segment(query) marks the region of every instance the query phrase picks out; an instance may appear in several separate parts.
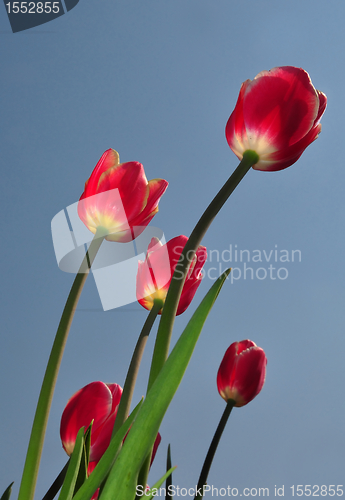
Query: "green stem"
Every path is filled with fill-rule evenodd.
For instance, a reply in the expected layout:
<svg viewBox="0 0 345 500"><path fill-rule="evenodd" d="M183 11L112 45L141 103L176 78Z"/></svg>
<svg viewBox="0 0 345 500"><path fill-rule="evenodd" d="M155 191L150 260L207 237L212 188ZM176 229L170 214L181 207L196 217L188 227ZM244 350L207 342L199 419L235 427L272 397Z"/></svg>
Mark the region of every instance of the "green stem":
<svg viewBox="0 0 345 500"><path fill-rule="evenodd" d="M129 414L133 394L138 373L141 361L148 338L155 320L159 312L162 308L164 304L162 300L158 299L154 299L154 304L144 324L136 345L128 370L125 382L114 425L112 433L112 438L113 438L124 422ZM104 483L100 486L102 491Z"/></svg>
<svg viewBox="0 0 345 500"><path fill-rule="evenodd" d="M207 454L202 468L197 486L197 493L194 500L197 500L203 497L203 488L207 483L207 479L211 466L212 462L225 426L232 410L235 404L235 400L229 400L226 406L213 438L211 443ZM202 492L199 494L199 490Z"/></svg>
<svg viewBox="0 0 345 500"><path fill-rule="evenodd" d="M74 315L79 298L89 272L89 266L93 261L102 242L107 233L104 228L99 227L91 243L87 253L76 276L65 305L52 348L43 381L34 419L19 493L18 500L33 500L38 471L49 413L57 377L68 335Z"/></svg>
<svg viewBox="0 0 345 500"><path fill-rule="evenodd" d="M139 337L134 351L132 357L125 381L124 387L116 417L112 435L112 438L127 418L130 411L130 407L136 381L141 361L146 344L149 335L155 320L159 312L163 306L163 301L155 298L153 306L146 320Z"/></svg>
<svg viewBox="0 0 345 500"><path fill-rule="evenodd" d="M149 453L146 457L142 465L138 475L138 486L142 486L143 490L144 491L145 491L147 482L148 475L149 473L153 448L152 448ZM141 496L137 495L136 500Z"/></svg>
<svg viewBox="0 0 345 500"><path fill-rule="evenodd" d="M151 367L148 386L148 391L157 377L168 356L170 343L174 321L185 278L190 264L201 241L215 217L239 183L252 166L258 161L258 156L254 151L248 150L244 154L242 160L236 169L209 205L199 220L191 234L183 250L173 276L171 282L167 295L158 330Z"/></svg>

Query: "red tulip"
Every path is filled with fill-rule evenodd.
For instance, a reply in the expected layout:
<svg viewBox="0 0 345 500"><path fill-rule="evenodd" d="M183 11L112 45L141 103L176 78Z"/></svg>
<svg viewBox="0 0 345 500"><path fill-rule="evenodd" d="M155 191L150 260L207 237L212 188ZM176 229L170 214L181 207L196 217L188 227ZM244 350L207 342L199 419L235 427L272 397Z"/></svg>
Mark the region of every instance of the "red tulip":
<svg viewBox="0 0 345 500"><path fill-rule="evenodd" d="M148 182L142 164L134 162L119 163L119 155L115 150L109 149L103 154L85 185L85 189L78 203L78 215L91 232L95 233L98 227L101 226L108 230L107 241L127 242L131 241L141 233L158 211L158 202L168 186L167 180L155 179Z"/></svg>
<svg viewBox="0 0 345 500"><path fill-rule="evenodd" d="M109 445L116 416L122 393L122 388L117 384L108 384L98 381L89 384L75 393L68 402L62 414L60 429L60 434L63 447L68 455L72 455L78 431L82 427L87 429L93 420L91 434L90 459L88 470L88 475L92 472ZM154 445L151 461L152 463L161 440L159 432Z"/></svg>
<svg viewBox="0 0 345 500"><path fill-rule="evenodd" d="M188 239L186 236L181 235L172 239L163 246L157 238L152 238L149 245L145 261L139 261L136 290L138 302L146 309L151 310L155 299L160 299L164 302L170 285L171 279L183 249ZM205 247L199 246L191 263L183 288L176 314L178 315L184 312L191 302L202 279L202 275L201 270L207 258L207 252Z"/></svg>
<svg viewBox="0 0 345 500"><path fill-rule="evenodd" d="M234 406L239 407L246 405L258 395L264 384L265 380L267 359L264 351L253 342L249 340L242 340L244 341L232 343L228 348L220 365L217 376L217 381L218 391L225 401L233 400L235 402Z"/></svg>
<svg viewBox="0 0 345 500"><path fill-rule="evenodd" d="M62 414L60 429L60 436L62 441L63 447L69 456L73 451L77 434L80 428L84 426L86 431L93 419L93 424L91 433L90 462L98 462L108 446L110 442L113 427L122 393L122 388L117 384L108 384L98 381L89 384L75 393L68 402Z"/></svg>
<svg viewBox="0 0 345 500"><path fill-rule="evenodd" d="M226 137L230 147L240 160L246 150L253 150L258 154L259 160L253 168L259 170L275 171L283 169L295 163L303 152L318 136L321 130L320 120L325 110L327 101L326 95L315 89L307 72L300 68L287 66L274 68L269 71L262 71L252 80L246 80L242 85L236 106L226 125Z"/></svg>

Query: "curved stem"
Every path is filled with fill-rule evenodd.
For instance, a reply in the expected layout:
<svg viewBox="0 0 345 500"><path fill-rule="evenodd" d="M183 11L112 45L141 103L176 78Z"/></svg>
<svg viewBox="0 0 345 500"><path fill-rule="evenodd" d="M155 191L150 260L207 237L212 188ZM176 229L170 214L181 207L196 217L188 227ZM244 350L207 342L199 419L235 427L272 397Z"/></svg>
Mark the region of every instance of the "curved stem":
<svg viewBox="0 0 345 500"><path fill-rule="evenodd" d="M159 312L163 306L163 301L155 298L153 306L146 320L139 337L134 351L132 357L126 378L123 391L118 409L112 434L112 438L116 433L117 431L122 425L127 418L130 411L130 407L136 381L142 357L147 341L149 335L155 320Z"/></svg>
<svg viewBox="0 0 345 500"><path fill-rule="evenodd" d="M207 483L207 479L214 456L224 429L231 412L234 406L235 402L234 400L229 400L226 406L213 438L211 443L207 454L202 468L197 486L197 492L195 496L194 500L197 500L203 497L203 488Z"/></svg>
<svg viewBox="0 0 345 500"><path fill-rule="evenodd" d="M41 389L34 419L19 493L18 500L31 500L33 499L45 434L51 404L57 377L68 335L74 315L79 298L89 272L89 269L107 232L104 228L99 227L91 243L73 283L71 290L67 299L57 331L48 362Z"/></svg>
<svg viewBox="0 0 345 500"><path fill-rule="evenodd" d="M141 468L138 475L138 481L137 479L138 486L142 487L144 492L145 492L147 481L148 476L150 468L151 461L153 449L153 447L145 459ZM138 500L141 496L142 495L137 495L135 500Z"/></svg>
<svg viewBox="0 0 345 500"><path fill-rule="evenodd" d="M190 264L201 241L215 217L239 183L252 166L258 161L258 156L254 151L248 150L244 154L242 160L236 169L209 205L199 220L191 234L182 252L170 284L158 329L151 367L148 389L150 389L166 360L169 353L169 349L174 321L185 278Z"/></svg>
<svg viewBox="0 0 345 500"><path fill-rule="evenodd" d="M140 365L141 361L148 338L157 315L164 305L162 300L158 299L154 299L154 303L140 333L128 370L125 382L114 425L112 433L112 439L129 415L131 402ZM101 491L104 484L102 484Z"/></svg>

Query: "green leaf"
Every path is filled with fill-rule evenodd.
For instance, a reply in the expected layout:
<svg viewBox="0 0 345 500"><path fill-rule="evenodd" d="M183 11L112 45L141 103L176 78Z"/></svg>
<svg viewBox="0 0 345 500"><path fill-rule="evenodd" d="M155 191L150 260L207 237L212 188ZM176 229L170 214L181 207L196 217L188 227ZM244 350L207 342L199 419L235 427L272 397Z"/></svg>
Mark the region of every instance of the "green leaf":
<svg viewBox="0 0 345 500"><path fill-rule="evenodd" d="M84 435L84 444L83 446L78 475L75 483L74 492L73 497L79 489L84 483L88 477L87 470L88 470L89 458L91 438L91 432L93 420Z"/></svg>
<svg viewBox="0 0 345 500"><path fill-rule="evenodd" d="M118 500L134 500L138 474L143 463L153 444L165 413L182 379L205 321L215 301L224 282L230 271L230 269L223 273L213 285L195 312L179 339L147 395L122 449L118 459L110 473L102 493L102 500L113 500L115 491Z"/></svg>
<svg viewBox="0 0 345 500"><path fill-rule="evenodd" d="M104 228L98 227L95 235L84 258L78 273L75 278L64 309L61 318L54 341L46 369L38 401L31 433L20 487L18 496L18 500L33 500L46 429L57 377L59 370L69 332L83 286L89 273L88 270L94 259L101 244L107 233Z"/></svg>
<svg viewBox="0 0 345 500"><path fill-rule="evenodd" d="M59 500L70 500L72 499L76 483L79 472L80 466L84 445L84 426L78 432L75 444L67 471L64 483L63 483L59 497Z"/></svg>
<svg viewBox="0 0 345 500"><path fill-rule="evenodd" d="M7 488L3 494L0 500L9 500L12 490L12 487L14 483L13 481Z"/></svg>
<svg viewBox="0 0 345 500"><path fill-rule="evenodd" d="M149 490L145 492L145 499L150 500L155 496L156 492L161 486L165 480L169 477L176 468L176 466L171 468L170 468L162 478L155 483L153 487Z"/></svg>
<svg viewBox="0 0 345 500"><path fill-rule="evenodd" d="M113 464L117 457L122 445L122 442L134 420L143 401L141 400L121 427L111 441L107 449L91 474L73 498L75 500L87 500L91 497L107 476Z"/></svg>
<svg viewBox="0 0 345 500"><path fill-rule="evenodd" d="M89 463L90 450L91 442L91 433L93 422L93 419L87 430L85 433L84 438L85 447L87 466Z"/></svg>

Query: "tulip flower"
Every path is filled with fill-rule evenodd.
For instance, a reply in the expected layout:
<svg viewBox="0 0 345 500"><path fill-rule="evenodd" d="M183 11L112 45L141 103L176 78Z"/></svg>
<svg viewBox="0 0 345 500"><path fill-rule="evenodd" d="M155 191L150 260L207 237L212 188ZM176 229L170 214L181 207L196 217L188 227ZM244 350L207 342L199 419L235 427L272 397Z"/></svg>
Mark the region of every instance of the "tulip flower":
<svg viewBox="0 0 345 500"><path fill-rule="evenodd" d="M145 261L139 261L136 290L138 302L145 308L151 311L155 299L160 299L164 303L170 285L171 279L183 249L188 239L186 236L181 235L172 239L163 246L157 238L152 238L149 245ZM184 312L191 302L202 279L202 268L207 258L207 252L205 247L199 246L190 265L179 302L176 315L178 315Z"/></svg>
<svg viewBox="0 0 345 500"><path fill-rule="evenodd" d="M60 429L60 436L62 441L63 447L69 456L73 451L77 434L80 428L84 426L86 430L93 420L91 434L90 457L90 462L99 461L109 444L118 406L122 395L122 388L117 384L108 384L98 381L89 384L75 393L69 400L62 414Z"/></svg>
<svg viewBox="0 0 345 500"><path fill-rule="evenodd" d="M267 360L264 351L253 342L248 340L232 343L228 348L220 365L217 376L217 382L218 390L223 399L228 402L230 400L236 403L233 406L238 407L244 406L255 398L259 393L264 385Z"/></svg>
<svg viewBox="0 0 345 500"><path fill-rule="evenodd" d="M240 407L245 405L251 401L261 390L264 385L267 361L264 351L253 342L249 340L242 340L244 341L232 343L228 348L220 365L217 376L217 384L219 393L227 403L208 450L199 478L197 486L197 493L194 500L200 500L203 496L203 489L207 482L208 475L219 443L233 407Z"/></svg>
<svg viewBox="0 0 345 500"><path fill-rule="evenodd" d="M259 157L259 161L252 168L259 170L276 171L286 168L296 162L303 152L318 136L321 130L320 120L325 110L327 101L326 95L315 89L307 72L300 68L287 66L274 68L269 71L262 71L252 80L247 80L242 84L235 108L226 125L226 138L230 147L239 159L243 158L243 153L247 150L255 151Z"/></svg>
<svg viewBox="0 0 345 500"><path fill-rule="evenodd" d="M122 393L122 388L117 384L108 384L98 381L89 384L75 393L69 400L62 414L60 429L60 435L63 447L68 455L72 455L78 431L81 427L88 428L92 421L90 452L90 460L88 470L89 475L97 464L109 445L116 416ZM152 463L161 439L160 433L158 434L154 446L151 462Z"/></svg>
<svg viewBox="0 0 345 500"><path fill-rule="evenodd" d="M155 179L148 182L142 164L134 162L119 163L119 155L114 149L109 149L102 155L90 177L86 182L84 191L78 203L78 215L91 232L96 233L97 228L101 226L108 231L106 239L110 241L125 242L131 241L141 233L158 211L158 204L169 183L162 179Z"/></svg>

